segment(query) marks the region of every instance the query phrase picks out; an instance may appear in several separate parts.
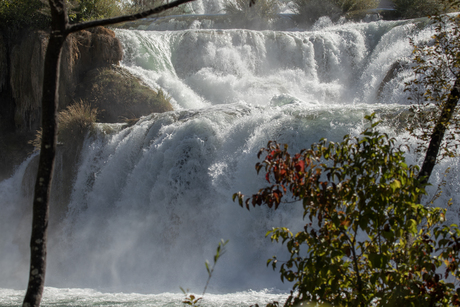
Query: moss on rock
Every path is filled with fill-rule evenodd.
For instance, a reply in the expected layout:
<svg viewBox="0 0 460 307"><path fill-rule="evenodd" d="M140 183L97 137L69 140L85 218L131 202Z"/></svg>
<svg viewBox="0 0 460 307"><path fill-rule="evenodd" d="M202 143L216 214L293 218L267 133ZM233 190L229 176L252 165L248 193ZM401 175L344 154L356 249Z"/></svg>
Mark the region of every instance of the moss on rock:
<svg viewBox="0 0 460 307"><path fill-rule="evenodd" d="M123 121L127 119L138 118L153 113L159 113L173 110L168 97L160 90L156 92L147 86L139 79L120 67L113 66L95 69L87 73L84 79L79 85L77 91L79 99L89 102L93 108L99 109L98 121L111 123Z"/></svg>

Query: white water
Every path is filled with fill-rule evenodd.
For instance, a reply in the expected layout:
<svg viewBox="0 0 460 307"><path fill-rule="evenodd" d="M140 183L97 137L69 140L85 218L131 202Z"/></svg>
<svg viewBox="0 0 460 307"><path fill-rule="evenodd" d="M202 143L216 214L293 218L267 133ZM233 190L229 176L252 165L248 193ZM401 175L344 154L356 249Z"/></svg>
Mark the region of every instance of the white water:
<svg viewBox="0 0 460 307"><path fill-rule="evenodd" d="M375 112L386 118L395 116L408 106L403 83L411 77L410 71L399 71L385 86L380 84L394 62L410 60L411 49L408 38L410 34L418 40L427 40L431 34L429 29L419 31L412 23L379 21L370 23L324 24L311 31L190 30L161 32L124 30L115 31L125 47L124 66L154 88L161 88L171 96L175 111L147 116L130 128L121 129L120 125L100 125L98 134L86 138L69 203L54 203L50 211L59 212L50 224L47 282L45 305L85 306L103 304L114 306L178 306L183 296L178 294L180 285L200 294L206 281L205 258L211 260L220 238L229 239L226 254L219 260L209 289L209 293L223 293L206 296L209 306L239 306L279 298L291 285L279 282L278 274L265 266L266 260L276 254L283 260L283 248L264 238L266 231L276 226L287 226L295 230L302 226L300 206L287 205L275 212L266 208L244 210L231 200L231 194L240 191L248 195L264 186L263 176L257 176L254 167L258 150L271 140L287 143L294 152L324 137L338 142L347 133L357 134L363 129L363 115ZM2 210L0 217L0 289L25 289L28 268L28 238L30 231L30 158L17 171L13 177L0 183ZM451 196L455 202L448 215L449 222L458 222L458 187L459 159L444 160L434 171L431 194L441 180L445 169L451 167L444 193L436 204L443 207ZM19 304L22 291L0 290L0 305L11 306ZM406 134L386 124L382 128L404 144ZM418 163L420 158L408 153L408 163ZM150 294L109 294L121 292Z"/></svg>

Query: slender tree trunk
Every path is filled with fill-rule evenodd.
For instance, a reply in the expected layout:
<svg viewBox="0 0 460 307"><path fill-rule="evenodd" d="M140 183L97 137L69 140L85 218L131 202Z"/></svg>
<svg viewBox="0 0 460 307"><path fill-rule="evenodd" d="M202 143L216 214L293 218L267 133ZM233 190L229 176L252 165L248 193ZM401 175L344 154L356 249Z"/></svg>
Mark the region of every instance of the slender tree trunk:
<svg viewBox="0 0 460 307"><path fill-rule="evenodd" d="M57 128L58 86L61 50L66 38L67 17L65 8L64 1L59 1L49 0L51 11L52 20L51 31L45 58L42 104L42 127L43 131L40 151L39 166L36 181L34 194L32 232L30 244L31 256L30 265L29 280L26 294L23 302L23 306L39 306L40 304L44 287L46 268L46 259L47 253L46 249L49 208L49 201L54 164L57 139Z"/></svg>
<svg viewBox="0 0 460 307"><path fill-rule="evenodd" d="M456 108L460 97L460 76L456 81L441 112L441 114L433 130L431 137L429 146L421 169L418 175L417 179L421 180L421 186L425 186L428 182L436 162L443 138ZM407 250L413 245L414 237L406 232ZM418 203L421 203L422 194L418 196Z"/></svg>
<svg viewBox="0 0 460 307"><path fill-rule="evenodd" d="M140 13L112 18L87 22L70 26L65 5L65 0L49 0L51 12L51 33L45 57L42 103L42 135L39 164L34 193L32 231L30 244L31 254L29 280L26 294L23 303L23 307L38 307L41 301L45 280L47 251L46 250L50 192L54 166L58 127L57 118L60 60L62 48L67 36L71 33L93 27L113 24L126 21L140 19L152 15L194 0L178 0Z"/></svg>
<svg viewBox="0 0 460 307"><path fill-rule="evenodd" d="M422 167L418 176L418 179L422 179L422 185L427 184L430 177L433 169L436 163L437 158L445 132L457 106L460 96L460 76L456 81L441 112L440 116L433 131L430 142Z"/></svg>

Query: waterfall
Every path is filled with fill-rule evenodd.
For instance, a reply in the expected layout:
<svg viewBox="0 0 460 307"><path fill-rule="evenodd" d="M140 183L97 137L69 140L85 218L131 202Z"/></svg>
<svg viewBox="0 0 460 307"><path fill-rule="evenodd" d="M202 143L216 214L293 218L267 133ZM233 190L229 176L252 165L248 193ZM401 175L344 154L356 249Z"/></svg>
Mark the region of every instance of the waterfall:
<svg viewBox="0 0 460 307"><path fill-rule="evenodd" d="M409 107L404 85L413 75L409 68L394 69L396 63L410 63L412 50L409 35L417 42L428 40L433 33L430 27L421 28L411 21L378 21L367 23L320 24L311 31L257 31L238 29L192 29L172 31L115 30L122 43L125 54L122 65L152 88L161 89L170 96L175 111L147 116L132 126L98 124L96 133L86 136L68 202L53 202L50 211L59 212L50 223L47 286L65 288L92 288L100 291L150 293L177 292L180 286L196 291L202 290L207 277L203 260L211 258L220 239L228 239L227 252L218 262L209 291L216 293L274 288L285 291L292 285L281 282L277 273L266 267L266 260L276 254L280 260L287 257L282 246L270 242L265 233L273 227L285 226L294 230L302 228L302 211L299 205L287 204L274 211L263 207L245 210L232 201L232 194L239 191L249 196L265 186L263 176L255 173L256 153L271 140L289 144L293 153L324 137L339 142L345 134L358 135L364 127L363 115L376 112L384 121L380 128L396 138L398 144L416 145L406 132L393 121ZM21 289L26 285L31 210L30 185L35 159L33 155L20 166L12 177L0 183L0 198L2 202L0 249L0 287ZM458 223L459 195L459 158L449 158L436 165L429 190L431 197L444 179L447 183L436 205L445 207L448 199L453 198L454 205L448 209L447 221ZM420 163L421 157L408 150L408 163Z"/></svg>

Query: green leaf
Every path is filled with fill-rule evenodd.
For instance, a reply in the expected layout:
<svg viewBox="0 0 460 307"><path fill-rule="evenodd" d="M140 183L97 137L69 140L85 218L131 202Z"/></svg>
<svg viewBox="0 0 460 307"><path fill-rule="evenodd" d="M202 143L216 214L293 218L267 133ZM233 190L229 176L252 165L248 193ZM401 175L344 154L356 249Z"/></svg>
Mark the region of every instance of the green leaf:
<svg viewBox="0 0 460 307"><path fill-rule="evenodd" d="M390 186L393 191L393 192L397 189L401 188L401 182L398 180L394 180L390 185Z"/></svg>
<svg viewBox="0 0 460 307"><path fill-rule="evenodd" d="M417 222L413 219L409 219L407 222L407 228L410 233L415 234L417 233Z"/></svg>

